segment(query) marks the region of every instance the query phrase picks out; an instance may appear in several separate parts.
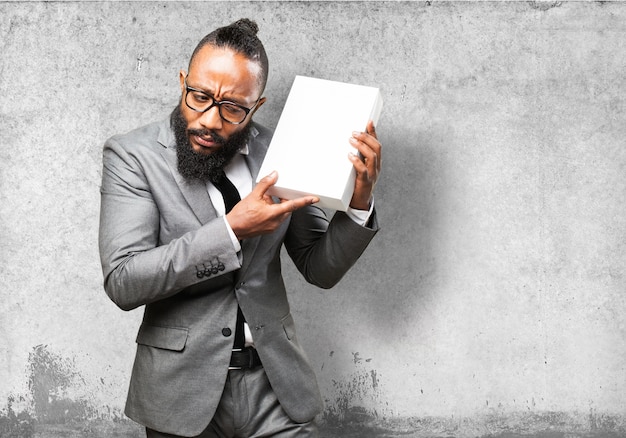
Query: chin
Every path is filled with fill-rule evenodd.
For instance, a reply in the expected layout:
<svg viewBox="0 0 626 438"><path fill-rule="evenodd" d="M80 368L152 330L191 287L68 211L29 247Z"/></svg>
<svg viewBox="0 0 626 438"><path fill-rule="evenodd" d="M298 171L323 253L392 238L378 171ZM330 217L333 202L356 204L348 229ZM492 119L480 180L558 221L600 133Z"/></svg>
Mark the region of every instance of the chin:
<svg viewBox="0 0 626 438"><path fill-rule="evenodd" d="M211 150L207 150L207 148L197 147L197 146L193 148L193 150L196 154L203 155L210 155L214 153L215 152Z"/></svg>
<svg viewBox="0 0 626 438"><path fill-rule="evenodd" d="M202 155L210 155L219 150L219 146L212 147L210 148L198 145L192 142L191 141L192 148L195 153Z"/></svg>

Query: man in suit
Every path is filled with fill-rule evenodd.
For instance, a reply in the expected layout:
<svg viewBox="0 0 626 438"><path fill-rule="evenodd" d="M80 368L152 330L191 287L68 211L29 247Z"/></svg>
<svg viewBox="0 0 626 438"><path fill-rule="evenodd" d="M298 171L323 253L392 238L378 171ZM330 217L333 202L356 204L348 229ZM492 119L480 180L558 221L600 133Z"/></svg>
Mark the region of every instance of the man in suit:
<svg viewBox="0 0 626 438"><path fill-rule="evenodd" d="M208 34L194 50L187 72L180 71L181 101L169 118L108 139L104 146L99 245L106 293L121 309L128 310L145 305L143 320L136 339L137 349L125 411L128 416L146 427L147 437L189 437L318 436L314 418L323 408L314 373L297 339L281 273L280 253L282 245L306 280L325 289L335 285L359 257L378 230L372 193L380 171L381 149L371 121L365 131L347 139L361 153L348 156L357 172L354 194L348 212L337 212L329 222L313 196L277 201L265 193L279 178L274 171L252 187L273 133L250 119L262 105L269 64L254 22L244 19ZM306 135L316 135L315 127Z"/></svg>

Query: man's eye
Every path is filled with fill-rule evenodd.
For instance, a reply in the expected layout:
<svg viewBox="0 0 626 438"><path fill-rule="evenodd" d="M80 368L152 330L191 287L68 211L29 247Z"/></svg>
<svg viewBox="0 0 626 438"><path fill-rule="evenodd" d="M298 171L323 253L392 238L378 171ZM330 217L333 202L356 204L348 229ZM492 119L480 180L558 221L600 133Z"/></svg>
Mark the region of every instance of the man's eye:
<svg viewBox="0 0 626 438"><path fill-rule="evenodd" d="M226 112L230 115L240 115L245 112L243 109L234 105L229 104L226 104L222 105L222 110Z"/></svg>
<svg viewBox="0 0 626 438"><path fill-rule="evenodd" d="M212 99L208 96L204 94L200 93L192 93L192 97L193 97L195 101L203 103L211 101Z"/></svg>

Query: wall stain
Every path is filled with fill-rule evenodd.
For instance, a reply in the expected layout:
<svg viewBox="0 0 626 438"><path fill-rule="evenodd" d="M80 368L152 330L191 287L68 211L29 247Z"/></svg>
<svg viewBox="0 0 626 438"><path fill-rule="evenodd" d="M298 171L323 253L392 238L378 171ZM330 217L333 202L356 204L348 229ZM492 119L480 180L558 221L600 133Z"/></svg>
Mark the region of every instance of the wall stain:
<svg viewBox="0 0 626 438"><path fill-rule="evenodd" d="M534 411L504 412L500 403L493 404L486 401L486 409L484 413L466 417L457 417L453 415L446 417L400 417L385 409L385 396L381 391L381 380L378 370L367 368L372 359L364 360L358 352L351 352L355 369L347 378L332 381L333 396L325 399L325 409L320 418L320 438L372 438L393 437L434 438L438 437L457 438L611 438L626 437L626 415L616 415L600 413L593 409L586 412L538 412Z"/></svg>
<svg viewBox="0 0 626 438"><path fill-rule="evenodd" d="M33 402L34 415L41 423L63 423L69 420L78 420L86 418L89 414L89 407L84 400L72 400L69 395L73 388L84 383L79 373L75 369L74 361L49 352L46 345L37 345L29 355L30 376L28 382Z"/></svg>
<svg viewBox="0 0 626 438"><path fill-rule="evenodd" d="M562 1L529 1L528 3L532 9L540 10L540 11L544 12L554 8L559 7L562 5Z"/></svg>
<svg viewBox="0 0 626 438"><path fill-rule="evenodd" d="M588 415L580 412L576 413L554 412L532 413L525 412L478 415L473 417L433 417L375 418L360 408L352 408L350 413L341 424L324 424L320 429L320 438L371 438L394 437L429 438L589 438L623 438L626 434L626 417L592 413Z"/></svg>
<svg viewBox="0 0 626 438"><path fill-rule="evenodd" d="M117 409L112 409L107 406L97 408L85 395L86 384L73 359L67 358L50 351L46 345L39 345L34 347L28 358L27 376L28 394L9 394L5 406L0 412L0 438L81 438L85 437L98 438L121 437L128 438L145 437L145 430L127 418ZM105 386L104 380L100 378L100 383Z"/></svg>
<svg viewBox="0 0 626 438"><path fill-rule="evenodd" d="M372 387L373 389L377 389L378 387L378 380L376 370L371 370L370 375L371 373L372 383Z"/></svg>
<svg viewBox="0 0 626 438"><path fill-rule="evenodd" d="M0 412L0 437L7 438L29 438L33 436L34 432L34 418L27 412L22 411L18 413L14 411L13 406L16 401L15 396L12 395L7 398L7 407Z"/></svg>
<svg viewBox="0 0 626 438"><path fill-rule="evenodd" d="M353 430L357 425L372 424L379 420L380 414L375 410L364 406L380 405L379 378L376 369L366 369L362 363L370 363L371 359L363 359L358 352L352 352L353 362L357 367L357 371L351 374L349 378L344 380L332 380L334 397L325 399L325 409L322 415L322 421L324 426L333 430L347 427Z"/></svg>

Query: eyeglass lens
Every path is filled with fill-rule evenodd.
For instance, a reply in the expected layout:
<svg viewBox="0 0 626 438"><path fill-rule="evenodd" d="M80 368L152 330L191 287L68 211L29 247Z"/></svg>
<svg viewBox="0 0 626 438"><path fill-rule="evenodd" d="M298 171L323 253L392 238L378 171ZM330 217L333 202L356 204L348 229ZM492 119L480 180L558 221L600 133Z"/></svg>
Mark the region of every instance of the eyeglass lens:
<svg viewBox="0 0 626 438"><path fill-rule="evenodd" d="M242 108L227 102L217 102L210 96L204 93L192 90L188 90L186 100L187 105L192 109L199 112L203 112L214 105L218 106L220 116L225 120L232 123L241 123L247 115L247 112Z"/></svg>

